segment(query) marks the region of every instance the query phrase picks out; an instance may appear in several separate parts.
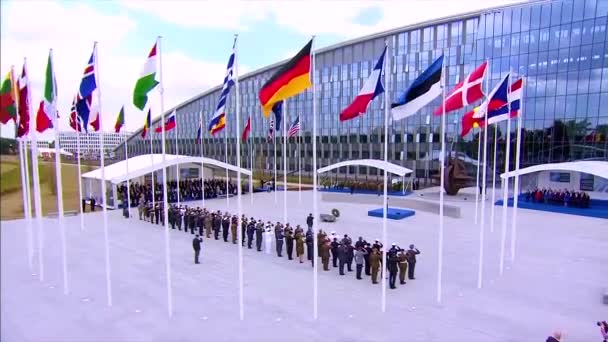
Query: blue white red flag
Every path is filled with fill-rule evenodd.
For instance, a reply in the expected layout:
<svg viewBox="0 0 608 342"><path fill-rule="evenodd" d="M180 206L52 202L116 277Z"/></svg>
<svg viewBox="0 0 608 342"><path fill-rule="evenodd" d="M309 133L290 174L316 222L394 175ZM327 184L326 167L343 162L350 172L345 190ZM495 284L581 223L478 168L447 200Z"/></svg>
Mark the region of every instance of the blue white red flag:
<svg viewBox="0 0 608 342"><path fill-rule="evenodd" d="M230 55L225 76L222 90L216 110L208 125L208 129L211 134L214 135L222 130L225 126L226 120L225 115L226 117L225 108L227 99L231 88L234 84L233 73L233 68L235 60L235 48L236 40L235 38L232 54Z"/></svg>
<svg viewBox="0 0 608 342"><path fill-rule="evenodd" d="M510 91L508 95L509 103L508 105L504 105L497 109L488 112L488 124L492 124L512 118L517 117L519 114L522 99L523 91L523 79L520 79L511 84ZM508 115L509 110L510 110L510 114Z"/></svg>
<svg viewBox="0 0 608 342"><path fill-rule="evenodd" d="M93 94L97 89L97 85L95 73L95 51L93 51L85 68L78 92L76 106L76 110L83 128L86 133L88 125L91 125L95 131L99 131L99 121L100 119L97 105L94 104L94 98Z"/></svg>
<svg viewBox="0 0 608 342"><path fill-rule="evenodd" d="M382 74L385 63L385 55L388 48L385 47L373 70L364 84L363 87L350 105L343 110L340 114L340 121L344 121L352 119L364 114L372 100L384 92L384 87L382 81Z"/></svg>

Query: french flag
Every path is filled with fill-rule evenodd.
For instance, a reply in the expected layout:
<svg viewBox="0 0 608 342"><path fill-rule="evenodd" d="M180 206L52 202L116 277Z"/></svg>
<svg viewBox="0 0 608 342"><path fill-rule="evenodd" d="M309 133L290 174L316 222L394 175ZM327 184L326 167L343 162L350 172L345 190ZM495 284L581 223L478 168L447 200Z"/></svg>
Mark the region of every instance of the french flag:
<svg viewBox="0 0 608 342"><path fill-rule="evenodd" d="M156 133L161 133L163 129L164 128L165 132L169 131L176 127L176 120L175 115L176 117L176 113L174 110L173 112L167 119L164 125L164 127L158 127L155 130Z"/></svg>
<svg viewBox="0 0 608 342"><path fill-rule="evenodd" d="M384 92L384 87L382 81L382 74L384 67L387 48L385 47L371 74L365 82L362 88L351 104L340 113L340 121L344 121L352 119L364 114L372 100Z"/></svg>
<svg viewBox="0 0 608 342"><path fill-rule="evenodd" d="M519 79L510 85L510 91L508 97L510 106L508 105L504 105L497 109L488 112L488 124L495 124L495 123L507 120L509 117L513 118L518 116L520 111L523 92L523 79ZM508 114L510 108L510 114Z"/></svg>

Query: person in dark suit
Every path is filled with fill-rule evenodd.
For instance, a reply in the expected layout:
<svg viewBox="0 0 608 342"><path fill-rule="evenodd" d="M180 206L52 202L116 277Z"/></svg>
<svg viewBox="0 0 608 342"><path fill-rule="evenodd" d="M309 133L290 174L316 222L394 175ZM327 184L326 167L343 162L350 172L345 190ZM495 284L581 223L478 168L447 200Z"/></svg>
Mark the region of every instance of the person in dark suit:
<svg viewBox="0 0 608 342"><path fill-rule="evenodd" d="M94 198L91 198L90 201L90 206L91 212L94 212L95 211L95 207L96 201Z"/></svg>
<svg viewBox="0 0 608 342"><path fill-rule="evenodd" d="M199 260L200 249L201 249L202 238L197 234L193 240L192 245L193 243L195 265L200 263Z"/></svg>
<svg viewBox="0 0 608 342"><path fill-rule="evenodd" d="M313 225L314 217L313 219L312 213L310 213L306 220L308 228L308 229L312 229Z"/></svg>
<svg viewBox="0 0 608 342"><path fill-rule="evenodd" d="M86 212L86 199L82 198L81 203L82 201L82 211L83 213Z"/></svg>

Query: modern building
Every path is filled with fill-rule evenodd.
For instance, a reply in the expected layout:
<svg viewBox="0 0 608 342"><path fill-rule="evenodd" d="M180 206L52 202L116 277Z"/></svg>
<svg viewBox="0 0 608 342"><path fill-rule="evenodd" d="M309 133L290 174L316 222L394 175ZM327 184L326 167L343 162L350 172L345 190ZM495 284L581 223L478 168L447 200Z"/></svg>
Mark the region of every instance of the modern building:
<svg viewBox="0 0 608 342"><path fill-rule="evenodd" d="M533 2L489 9L415 24L341 43L315 51L316 64L314 78L317 94L317 148L318 168L348 159L383 158L384 124L384 101L376 98L366 114L356 119L341 123L338 114L357 94L387 41L389 45L390 65L389 97L391 101L406 89L414 79L440 55L445 53L448 91L484 60L490 61L489 84L490 89L511 69L518 78L525 75L521 167L542 163L589 159L608 160L608 47L607 36L608 0L559 0ZM205 128L214 111L221 91L221 84L177 106L177 128L168 133L168 153L195 155L203 154L208 157L236 164L236 136L241 133L248 116L252 116L252 130L248 141L242 144L242 166L266 173L273 168L274 144L267 142L268 120L263 117L258 97L259 88L285 61L240 76L240 128L235 125L235 88L231 92L227 105L227 125L223 132L213 138L206 131L201 145L195 140L201 117ZM421 183L430 181L438 173L440 150L440 117L431 114L441 101L438 97L433 103L407 119L389 123L389 161L414 170ZM312 89L287 101L287 126L300 114L302 140L292 138L287 141L287 172L298 171L298 156L302 155L302 171L309 176L312 170ZM459 153L465 161L477 160L477 130L462 139L459 135L462 115L474 106L470 106L447 115L448 150ZM351 166L334 171L333 177L353 177L374 180L382 174L374 168ZM137 131L128 141L129 156L151 153L150 140L142 139ZM498 167L503 169L507 125L505 121L499 125ZM282 139L276 143L277 169L283 170ZM160 134L152 133L154 152L161 153ZM515 148L516 121L512 120L510 129L512 152ZM176 133L179 151L175 150ZM152 127L160 125L158 118ZM115 152L122 155L120 146ZM228 147L224 144L228 134ZM511 158L511 169L515 158Z"/></svg>
<svg viewBox="0 0 608 342"><path fill-rule="evenodd" d="M38 148L49 148L50 146L50 142L46 141L43 141L37 140L36 144ZM28 148L32 149L32 141L28 139L26 141Z"/></svg>
<svg viewBox="0 0 608 342"><path fill-rule="evenodd" d="M74 154L78 154L78 138L79 140L81 156L89 156L93 158L99 158L100 148L100 134L95 132L83 133L78 133L74 131L64 131L59 133L59 143L61 148ZM114 154L114 150L133 134L130 132L122 132L118 133L110 132L103 133L104 150L106 151L106 155L110 156Z"/></svg>

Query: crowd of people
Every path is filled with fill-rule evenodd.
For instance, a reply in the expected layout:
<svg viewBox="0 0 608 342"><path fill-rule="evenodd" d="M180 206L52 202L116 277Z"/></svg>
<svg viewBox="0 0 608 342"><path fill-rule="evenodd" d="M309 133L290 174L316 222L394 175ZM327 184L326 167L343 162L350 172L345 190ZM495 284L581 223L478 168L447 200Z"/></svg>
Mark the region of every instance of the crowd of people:
<svg viewBox="0 0 608 342"><path fill-rule="evenodd" d="M539 189L537 188L532 191L525 192L525 197L527 202L544 203L569 207L585 208L589 208L590 196L584 192L568 191L570 190L565 189L561 191L549 189Z"/></svg>
<svg viewBox="0 0 608 342"><path fill-rule="evenodd" d="M205 199L215 198L229 194L236 194L236 184L229 180L215 179L205 180L203 186L200 179L192 179L180 180L179 187L177 181L167 181L168 203L174 203L178 202L178 189L179 189L179 201L201 200L204 194ZM154 186L154 191L152 191L152 186L148 184L141 184L137 182L130 183L128 199L131 207L135 207L142 203L153 201L153 195L155 202L163 202L163 190L162 183L156 182ZM117 190L120 201L124 201L127 190L126 185L119 185ZM243 192L247 191L247 187L243 187Z"/></svg>
<svg viewBox="0 0 608 342"><path fill-rule="evenodd" d="M414 280L416 257L421 252L412 244L407 251L394 244L386 251L378 238L371 244L361 237L355 242L346 234L340 236L334 231L328 234L320 228L316 235L318 246L317 258L313 258L315 234L313 232L314 219L311 213L306 219L307 228L306 232L299 224L294 227L287 223L265 221L242 215L240 228L242 238L240 242L242 246L269 254L276 253L277 257L283 257L284 252L288 260L296 260L303 264L307 260L314 266L315 259L320 259L324 271L330 271L330 265L338 270L338 274L342 276L354 271L358 280L363 279L363 275L370 277L373 284L378 284L378 277L382 275L382 267L383 253L386 253L386 261L390 288L395 290L397 275L401 284L406 284L406 277ZM172 229L196 235L193 240L194 262L198 265L203 238L219 240L234 244L238 244L238 219L236 215L219 211L213 212L205 208L171 205L168 211L168 223ZM163 203L157 203L153 206L148 202L138 205L139 219L155 224L164 224Z"/></svg>

